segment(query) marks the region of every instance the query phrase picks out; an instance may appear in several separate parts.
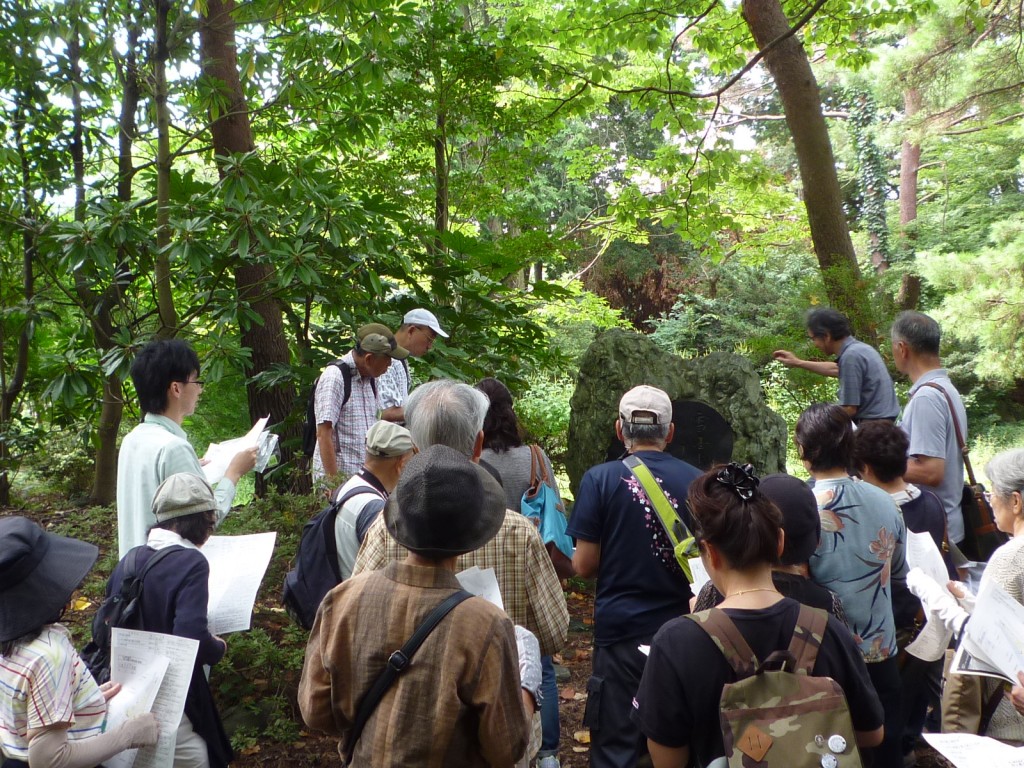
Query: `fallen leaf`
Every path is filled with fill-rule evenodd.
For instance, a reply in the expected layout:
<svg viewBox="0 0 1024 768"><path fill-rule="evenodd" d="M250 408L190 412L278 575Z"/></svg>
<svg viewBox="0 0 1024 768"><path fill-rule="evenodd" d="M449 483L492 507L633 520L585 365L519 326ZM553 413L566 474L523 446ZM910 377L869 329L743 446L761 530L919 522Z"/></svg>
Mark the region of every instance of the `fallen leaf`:
<svg viewBox="0 0 1024 768"><path fill-rule="evenodd" d="M245 755L252 755L260 752L260 745L255 745L250 747L240 750L240 754Z"/></svg>
<svg viewBox="0 0 1024 768"><path fill-rule="evenodd" d="M573 736L576 741L582 744L589 744L591 741L591 737L589 729L584 730L576 731Z"/></svg>
<svg viewBox="0 0 1024 768"><path fill-rule="evenodd" d="M584 617L582 621L582 623L586 626L592 626L594 622L593 618L591 617Z"/></svg>
<svg viewBox="0 0 1024 768"><path fill-rule="evenodd" d="M563 700L569 701L575 699L576 693L574 689L570 686L566 686L566 687L560 690L559 697Z"/></svg>
<svg viewBox="0 0 1024 768"><path fill-rule="evenodd" d="M586 693L585 693L576 692L572 700L579 701L585 701L588 697Z"/></svg>
<svg viewBox="0 0 1024 768"><path fill-rule="evenodd" d="M74 611L84 611L91 607L92 603L86 597L78 597L72 601L72 605L71 606Z"/></svg>
<svg viewBox="0 0 1024 768"><path fill-rule="evenodd" d="M585 753L589 751L589 747L585 747L573 746L572 749L574 753Z"/></svg>

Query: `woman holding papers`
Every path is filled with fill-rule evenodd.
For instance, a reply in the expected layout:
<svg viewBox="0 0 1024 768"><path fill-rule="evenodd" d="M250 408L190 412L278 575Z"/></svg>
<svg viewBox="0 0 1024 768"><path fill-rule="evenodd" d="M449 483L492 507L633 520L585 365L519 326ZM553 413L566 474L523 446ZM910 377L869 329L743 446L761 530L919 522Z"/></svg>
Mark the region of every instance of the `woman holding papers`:
<svg viewBox="0 0 1024 768"><path fill-rule="evenodd" d="M993 553L983 573L981 586L992 580L1017 602L1024 604L1024 475L1024 449L1015 449L996 454L984 468L992 487L990 502L998 529L1011 535L1011 539ZM948 677L942 699L942 731L976 733L1015 743L1024 743L1024 718L1014 705L1016 699L1024 700L1024 696L1005 696L1002 681L979 676L954 674ZM947 629L959 635L973 609L974 597L961 583L949 582L949 588L956 599L929 578L915 569L907 579L911 590L920 597L929 614L946 625Z"/></svg>
<svg viewBox="0 0 1024 768"><path fill-rule="evenodd" d="M217 520L216 500L212 489L204 478L190 474L175 474L166 479L157 490L153 502L153 512L157 522L149 533L147 543L137 558L138 572L159 550L176 548L153 566L146 575L141 609L143 630L195 639L199 645L182 719L177 731L173 768L224 768L234 759L230 743L224 731L203 667L215 664L225 655L226 642L209 632L207 614L209 598L209 563L198 549L212 536ZM107 595L119 593L126 565L123 558L111 575L107 588Z"/></svg>
<svg viewBox="0 0 1024 768"><path fill-rule="evenodd" d="M94 545L44 532L38 525L20 516L0 519L0 715L0 756L3 768L19 766L59 766L63 768L90 768L125 750L157 743L158 723L151 713L137 716L107 731L107 702L121 687L116 684L98 685L74 649L68 632L59 621L73 594L97 558L97 549Z"/></svg>

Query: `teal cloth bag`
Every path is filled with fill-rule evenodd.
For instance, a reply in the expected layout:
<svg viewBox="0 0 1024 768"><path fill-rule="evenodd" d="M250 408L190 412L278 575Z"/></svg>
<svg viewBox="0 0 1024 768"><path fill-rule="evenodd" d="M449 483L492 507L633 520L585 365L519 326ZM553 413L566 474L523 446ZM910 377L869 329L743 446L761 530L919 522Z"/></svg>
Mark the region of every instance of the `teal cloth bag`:
<svg viewBox="0 0 1024 768"><path fill-rule="evenodd" d="M544 463L538 446L531 445L531 484L521 498L520 510L523 515L534 520L538 527L542 539L549 551L554 548L571 561L574 550L572 539L566 533L567 523L563 507L548 478ZM553 563L555 555L551 552Z"/></svg>

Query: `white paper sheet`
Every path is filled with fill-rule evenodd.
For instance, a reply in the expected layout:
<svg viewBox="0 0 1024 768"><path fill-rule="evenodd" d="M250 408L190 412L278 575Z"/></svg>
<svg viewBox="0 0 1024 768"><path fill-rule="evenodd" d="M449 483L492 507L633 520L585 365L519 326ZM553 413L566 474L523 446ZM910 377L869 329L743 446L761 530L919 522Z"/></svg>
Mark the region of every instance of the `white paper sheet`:
<svg viewBox="0 0 1024 768"><path fill-rule="evenodd" d="M490 568L481 569L477 565L455 574L462 588L474 595L483 597L493 604L504 610L503 602L496 578L494 569Z"/></svg>
<svg viewBox="0 0 1024 768"><path fill-rule="evenodd" d="M692 581L692 593L697 596L705 584L710 581L710 577L700 557L696 557L687 559L691 569Z"/></svg>
<svg viewBox="0 0 1024 768"><path fill-rule="evenodd" d="M203 472L208 482L213 486L222 479L233 457L240 451L257 446L261 434L264 430L269 419L269 415L256 422L246 435L218 443L211 443L208 448L203 458Z"/></svg>
<svg viewBox="0 0 1024 768"><path fill-rule="evenodd" d="M975 609L967 623L963 643L968 652L990 663L1011 681L1017 680L1017 672L1024 671L1024 607L1010 596L993 580L989 580L982 587L977 597Z"/></svg>
<svg viewBox="0 0 1024 768"><path fill-rule="evenodd" d="M967 648L965 643L961 643L954 654L950 669L951 673L957 674L978 675L991 677L1017 684L1016 682L1006 677L986 659L973 655Z"/></svg>
<svg viewBox="0 0 1024 768"><path fill-rule="evenodd" d="M910 568L918 567L927 575L939 584L945 591L949 575L941 555L930 534L926 533L919 533L907 530L906 549L906 557Z"/></svg>
<svg viewBox="0 0 1024 768"><path fill-rule="evenodd" d="M133 667L152 664L153 660L163 658L168 662L151 710L159 720L160 736L156 746L138 749L134 759L134 768L172 768L177 729L181 719L199 645L199 640L156 633L113 628L111 639L112 679L119 682L118 675L126 674Z"/></svg>
<svg viewBox="0 0 1024 768"><path fill-rule="evenodd" d="M144 656L123 649L111 661L111 679L121 684L122 688L113 698L109 700L107 730L113 730L131 718L152 711L156 697L170 662L164 655ZM105 768L132 768L138 749L132 749L120 753L104 762Z"/></svg>
<svg viewBox="0 0 1024 768"><path fill-rule="evenodd" d="M957 768L1024 768L1024 747L1016 748L1002 743L992 738L970 734L952 733L923 733L925 740Z"/></svg>
<svg viewBox="0 0 1024 768"><path fill-rule="evenodd" d="M210 565L208 619L210 633L217 634L249 630L256 596L272 555L277 532L235 536L212 536L200 550L206 557Z"/></svg>

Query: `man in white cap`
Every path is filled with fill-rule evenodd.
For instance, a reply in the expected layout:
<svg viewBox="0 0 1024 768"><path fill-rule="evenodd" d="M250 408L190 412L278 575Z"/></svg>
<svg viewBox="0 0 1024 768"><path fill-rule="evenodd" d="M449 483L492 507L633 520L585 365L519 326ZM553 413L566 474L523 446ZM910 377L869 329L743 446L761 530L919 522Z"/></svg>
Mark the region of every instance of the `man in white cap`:
<svg viewBox="0 0 1024 768"><path fill-rule="evenodd" d="M441 328L435 315L426 309L416 308L406 313L401 326L395 334L396 342L414 357L421 357L429 351L438 336L446 339L450 336ZM407 360L393 360L387 371L377 379L382 419L402 424L405 420L404 406L411 386L411 378Z"/></svg>
<svg viewBox="0 0 1024 768"><path fill-rule="evenodd" d="M399 480L403 467L414 452L413 442L408 429L392 422L376 421L366 434L366 451L363 467L337 490L335 500L343 501L335 519L335 536L340 572L343 580L350 578L360 545L367 529L376 519Z"/></svg>
<svg viewBox="0 0 1024 768"><path fill-rule="evenodd" d="M653 482L690 531L694 526L685 505L689 484L701 471L665 452L674 434L672 403L665 391L641 384L625 393L620 400L615 430L630 455L624 460L603 463L588 470L581 481L567 531L578 543L572 563L581 577L597 577L594 623L594 647L584 723L591 732L590 764L596 768L622 768L636 765L639 757L646 753L646 741L630 717L632 703L647 657L636 648L641 644L649 644L655 632L669 619L689 612L690 585L675 559L671 542L650 499L642 476Z"/></svg>

